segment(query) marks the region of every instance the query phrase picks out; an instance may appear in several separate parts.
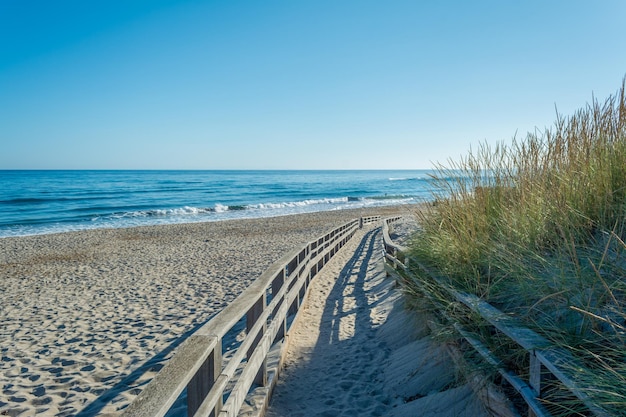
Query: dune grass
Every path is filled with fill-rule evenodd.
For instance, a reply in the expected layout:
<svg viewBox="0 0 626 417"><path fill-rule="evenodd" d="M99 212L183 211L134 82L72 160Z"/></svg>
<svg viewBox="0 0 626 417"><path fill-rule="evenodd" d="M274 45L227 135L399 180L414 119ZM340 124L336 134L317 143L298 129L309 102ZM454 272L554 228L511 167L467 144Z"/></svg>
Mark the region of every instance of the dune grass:
<svg viewBox="0 0 626 417"><path fill-rule="evenodd" d="M523 140L514 139L509 145L481 146L458 161L438 166L433 181L438 189L432 210L424 211L420 219L421 230L411 243L412 254L440 274L448 277L459 290L473 293L519 319L558 346L573 352L586 366L577 372L590 398L615 415L626 415L626 94L623 81L621 89L603 103L595 100L569 117L558 116L555 125L542 132L532 132ZM563 415L575 415L576 411L563 404Z"/></svg>

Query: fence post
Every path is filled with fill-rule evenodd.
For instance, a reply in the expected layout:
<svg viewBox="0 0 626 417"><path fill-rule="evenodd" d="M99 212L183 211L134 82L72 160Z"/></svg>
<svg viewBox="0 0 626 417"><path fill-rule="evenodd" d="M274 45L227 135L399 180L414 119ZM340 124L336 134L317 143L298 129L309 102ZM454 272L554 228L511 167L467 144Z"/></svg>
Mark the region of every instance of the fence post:
<svg viewBox="0 0 626 417"><path fill-rule="evenodd" d="M213 350L202 366L198 370L187 386L187 416L192 417L198 409L213 386L217 378L220 374L222 370L222 341L220 337L217 342ZM220 413L222 403L221 399L217 404L215 409L210 416L213 417Z"/></svg>
<svg viewBox="0 0 626 417"><path fill-rule="evenodd" d="M285 282L285 272L284 267L279 274L275 277L271 284L272 290L272 298L275 298L277 293L280 291ZM287 322L285 317L282 321L279 328L276 336L273 342L283 339L286 333L286 328ZM280 307L285 301L284 296L282 302L277 304L275 310L272 314L272 319L274 319L274 316Z"/></svg>
<svg viewBox="0 0 626 417"><path fill-rule="evenodd" d="M296 314L299 308L299 299L297 296L289 307L287 316L288 315L289 316ZM288 292L291 292L297 278L296 276L294 279L293 277L290 283L289 282ZM285 268L285 276L287 280L290 271L289 271Z"/></svg>
<svg viewBox="0 0 626 417"><path fill-rule="evenodd" d="M535 354L535 350L531 350L529 353L530 357L529 380L529 384L535 393L537 398L541 398L542 382L542 365L540 361ZM534 417L536 416L533 410L529 408L529 416Z"/></svg>
<svg viewBox="0 0 626 417"><path fill-rule="evenodd" d="M246 314L246 327L248 332L250 331L262 314L266 306L266 293L264 290L262 295ZM260 386L266 386L267 382L267 359L265 358L254 380L254 383ZM262 327L247 353L248 360L249 359L263 336L266 331L267 325L265 322Z"/></svg>

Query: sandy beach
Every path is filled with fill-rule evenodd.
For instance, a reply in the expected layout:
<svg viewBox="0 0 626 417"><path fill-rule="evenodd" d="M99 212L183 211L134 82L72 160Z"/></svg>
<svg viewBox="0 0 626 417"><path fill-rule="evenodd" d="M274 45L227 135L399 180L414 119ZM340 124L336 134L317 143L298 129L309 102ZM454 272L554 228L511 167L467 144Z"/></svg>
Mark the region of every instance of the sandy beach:
<svg viewBox="0 0 626 417"><path fill-rule="evenodd" d="M303 244L351 218L375 214L390 215L415 211L414 205L369 209L347 210L258 219L120 229L106 229L47 235L0 239L0 356L0 414L13 416L94 414L115 415L137 395L187 335L230 302L251 282L286 251Z"/></svg>

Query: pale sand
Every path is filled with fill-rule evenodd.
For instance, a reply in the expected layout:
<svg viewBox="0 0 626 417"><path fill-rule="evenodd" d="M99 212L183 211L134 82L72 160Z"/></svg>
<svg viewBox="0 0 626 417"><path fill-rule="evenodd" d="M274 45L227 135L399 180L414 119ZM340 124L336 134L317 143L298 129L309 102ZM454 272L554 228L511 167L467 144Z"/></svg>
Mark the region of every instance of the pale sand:
<svg viewBox="0 0 626 417"><path fill-rule="evenodd" d="M187 335L235 298L242 290L285 252L318 236L349 219L370 214L391 215L417 209L409 206L339 211L261 219L79 232L50 235L0 239L0 415L74 415L83 410L83 415L98 413L114 415L138 393Z"/></svg>
<svg viewBox="0 0 626 417"><path fill-rule="evenodd" d="M425 317L403 309L404 298L392 279L385 276L382 261L381 229L362 230L329 262L313 282L309 296L297 322L290 332L290 340L283 371L280 376L266 417L290 417L389 416L394 417L457 416L480 417L490 415L470 386L456 380L453 363L445 347L431 338ZM392 234L398 243L404 243L408 232L416 228L415 222L401 221Z"/></svg>

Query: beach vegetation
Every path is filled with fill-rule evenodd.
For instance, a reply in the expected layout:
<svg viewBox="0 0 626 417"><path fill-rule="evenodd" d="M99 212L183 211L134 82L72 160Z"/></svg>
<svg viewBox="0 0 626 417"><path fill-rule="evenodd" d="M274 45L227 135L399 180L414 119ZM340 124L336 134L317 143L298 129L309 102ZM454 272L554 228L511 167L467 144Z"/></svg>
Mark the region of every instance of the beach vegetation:
<svg viewBox="0 0 626 417"><path fill-rule="evenodd" d="M509 144L481 145L459 160L438 165L432 179L436 189L432 207L419 213L420 231L412 238L411 255L448 280L458 290L476 295L540 334L556 346L572 353L583 366L574 371L587 396L613 415L626 415L626 96L624 81L619 91L602 102L595 99L569 117L558 114L554 125L542 131L529 132L524 139L514 138ZM429 288L435 308L444 308L449 316L456 317L454 304L445 293L426 285L426 277L408 293L423 295L423 288ZM455 318L482 339L493 351L502 350L502 341L484 329L480 321L459 316ZM550 410L556 415L585 415L572 400L554 394ZM524 354L507 344L506 349L507 364L523 373L528 367ZM424 274L415 268L416 281Z"/></svg>

